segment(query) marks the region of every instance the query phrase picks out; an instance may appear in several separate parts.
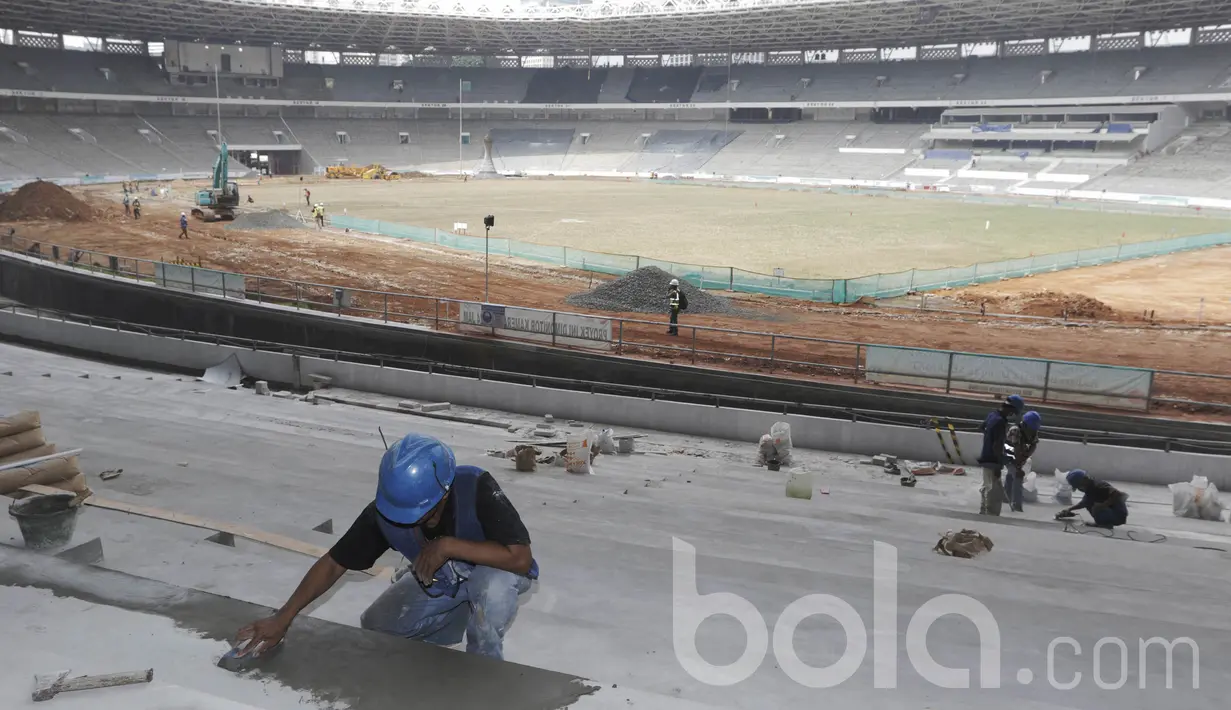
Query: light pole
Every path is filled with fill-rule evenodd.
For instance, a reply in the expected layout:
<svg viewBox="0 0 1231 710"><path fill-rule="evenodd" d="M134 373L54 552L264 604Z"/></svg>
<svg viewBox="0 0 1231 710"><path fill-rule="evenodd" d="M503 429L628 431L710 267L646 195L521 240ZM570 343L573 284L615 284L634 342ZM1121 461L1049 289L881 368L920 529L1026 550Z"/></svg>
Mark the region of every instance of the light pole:
<svg viewBox="0 0 1231 710"><path fill-rule="evenodd" d="M490 303L489 286L490 229L494 227L495 219L494 215L486 215L483 221L485 229L485 294L484 303Z"/></svg>

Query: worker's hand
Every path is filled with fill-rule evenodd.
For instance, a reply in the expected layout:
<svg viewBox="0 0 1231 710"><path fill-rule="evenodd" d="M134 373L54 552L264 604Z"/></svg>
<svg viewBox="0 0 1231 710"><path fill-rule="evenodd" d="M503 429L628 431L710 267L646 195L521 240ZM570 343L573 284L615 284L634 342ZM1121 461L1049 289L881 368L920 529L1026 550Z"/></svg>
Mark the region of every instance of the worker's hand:
<svg viewBox="0 0 1231 710"><path fill-rule="evenodd" d="M290 626L291 620L276 614L275 615L262 619L240 629L236 637L235 645L241 649L236 656L243 657L259 649L264 650L271 648L283 639Z"/></svg>
<svg viewBox="0 0 1231 710"><path fill-rule="evenodd" d="M430 585L436 573L450 558L449 549L453 538L441 537L428 543L417 556L413 565L415 575L424 585Z"/></svg>

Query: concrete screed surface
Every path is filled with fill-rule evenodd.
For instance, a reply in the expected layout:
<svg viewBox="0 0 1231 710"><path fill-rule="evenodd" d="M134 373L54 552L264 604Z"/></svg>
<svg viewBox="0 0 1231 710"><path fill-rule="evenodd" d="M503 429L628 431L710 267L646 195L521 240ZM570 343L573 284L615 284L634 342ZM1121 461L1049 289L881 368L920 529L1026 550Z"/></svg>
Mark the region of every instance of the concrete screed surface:
<svg viewBox="0 0 1231 710"><path fill-rule="evenodd" d="M329 214L366 218L450 231L455 222L467 223L471 235L483 236L482 217L490 213L498 218L491 236L603 253L635 255L679 263L734 267L766 274L781 266L789 277L848 278L920 268L939 268L1178 236L1226 231L1229 220L1178 215L1142 215L1090 209L1053 208L1050 202L991 204L942 195L830 194L821 191L678 184L639 180L533 179L462 182L446 178L388 182L331 180L309 184L313 201L326 201ZM303 182L272 182L243 188L262 206L285 206L293 211L303 204Z"/></svg>
<svg viewBox="0 0 1231 710"><path fill-rule="evenodd" d="M1128 485L1134 536L1147 541L1162 531L1168 539L1154 544L1063 533L1052 502L1028 505L1026 513L990 520L975 516L977 476L924 478L912 489L852 457L797 449L797 456L827 492L807 501L783 497L784 475L752 466L755 444L648 433L639 455L598 457L594 476L578 477L550 467L519 475L508 460L484 457L486 449L510 448L513 435L498 429L339 405L317 406L0 344L4 409L39 408L49 435L63 446L85 447L81 462L89 473L123 467L121 478L89 481L99 496L251 525L327 546L335 537L311 529L331 517L338 535L372 498L381 446L378 425L391 437L412 430L440 437L454 447L461 461L490 468L527 522L543 577L524 601L505 644L508 660L597 680L604 689L573 707L646 707L803 708L823 701L841 707L983 709L989 706L1023 708L1222 708L1231 686L1231 672L1218 660L1231 653L1224 567L1231 544L1225 524L1172 518L1167 490ZM673 546L695 548L698 593L735 593L755 606L770 640L787 605L809 594L832 594L855 608L870 646L850 678L830 689L807 688L788 676L774 642L751 676L730 686L708 685L684 671L673 644L673 586L688 587L686 555L673 554ZM102 536L108 568L268 606L281 605L312 559L239 539L234 549L205 542L207 531L90 508L81 516L76 542ZM980 638L971 622L955 615L938 618L927 635L927 649L939 665L970 669L970 689L939 688L920 672L907 650L906 631L921 605L943 594L967 594L988 608L999 632L999 688L980 688ZM840 626L828 617L803 618L790 640L801 662L821 668L839 660L848 642ZM319 619L352 625L388 582L350 573L337 590L308 612ZM705 619L695 634L700 657L714 665L732 664L746 647L745 630L732 617ZM941 532L972 526L994 539L994 550L975 561L941 557L930 550ZM873 544L877 541L896 547L896 592L896 600L873 582ZM1141 640L1192 638L1200 654L1179 642L1172 655L1170 691L1164 650L1157 642L1142 655ZM21 544L15 524L0 520L0 541ZM896 688L873 678L896 663ZM682 597L679 609L696 608L705 601ZM1041 500L1049 500L1051 481L1043 479Z"/></svg>

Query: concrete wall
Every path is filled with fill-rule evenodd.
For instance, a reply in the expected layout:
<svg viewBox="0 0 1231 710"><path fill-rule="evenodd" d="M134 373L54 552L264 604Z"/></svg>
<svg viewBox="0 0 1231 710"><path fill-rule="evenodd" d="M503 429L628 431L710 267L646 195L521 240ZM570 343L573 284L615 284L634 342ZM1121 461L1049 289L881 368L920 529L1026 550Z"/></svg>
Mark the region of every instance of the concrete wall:
<svg viewBox="0 0 1231 710"><path fill-rule="evenodd" d="M1179 106L1172 105L1164 108L1159 114L1157 120L1151 123L1144 144L1145 149L1152 152L1160 149L1176 138L1188 126L1189 120L1187 113Z"/></svg>
<svg viewBox="0 0 1231 710"><path fill-rule="evenodd" d="M259 379L296 383L310 374L330 375L337 387L534 415L550 413L561 418L591 421L627 428L723 438L754 443L777 421L790 422L795 446L861 455L888 453L907 459L936 460L943 455L934 430L828 419L552 389L251 350L113 330L5 311L0 313L0 334L145 362L204 370L235 353L245 372ZM1231 468L1226 457L1045 440L1034 458L1036 471L1083 468L1099 478L1160 485L1190 480L1193 475L1204 475L1221 488L1231 485ZM980 436L962 432L957 437L968 462L979 452Z"/></svg>

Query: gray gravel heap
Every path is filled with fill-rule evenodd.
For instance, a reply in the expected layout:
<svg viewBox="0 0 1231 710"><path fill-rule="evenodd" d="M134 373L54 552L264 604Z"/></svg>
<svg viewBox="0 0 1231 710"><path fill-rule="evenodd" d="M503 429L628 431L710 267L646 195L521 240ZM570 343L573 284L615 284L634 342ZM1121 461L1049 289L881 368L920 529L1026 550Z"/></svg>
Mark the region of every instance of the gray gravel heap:
<svg viewBox="0 0 1231 710"><path fill-rule="evenodd" d="M607 282L588 292L570 296L565 300L573 305L599 310L621 312L666 313L668 309L668 287L673 275L656 267L650 266L632 271L617 279ZM728 299L707 293L681 280L680 287L687 298L689 306L685 313L727 314L734 311Z"/></svg>
<svg viewBox="0 0 1231 710"><path fill-rule="evenodd" d="M287 229L304 228L306 225L284 211L276 210L255 212L245 211L236 215L235 219L226 225L226 229Z"/></svg>

